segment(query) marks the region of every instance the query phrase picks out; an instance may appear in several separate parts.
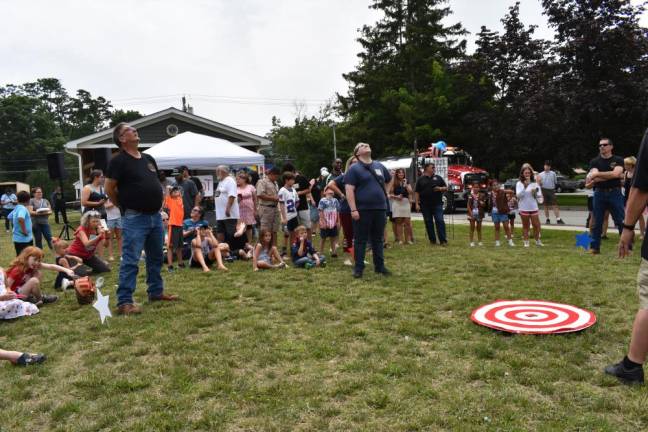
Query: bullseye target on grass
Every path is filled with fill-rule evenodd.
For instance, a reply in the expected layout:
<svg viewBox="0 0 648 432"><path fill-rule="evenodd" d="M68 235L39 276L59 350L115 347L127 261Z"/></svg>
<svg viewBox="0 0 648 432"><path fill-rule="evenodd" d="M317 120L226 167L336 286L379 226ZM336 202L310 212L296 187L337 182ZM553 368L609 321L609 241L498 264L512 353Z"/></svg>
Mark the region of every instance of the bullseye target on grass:
<svg viewBox="0 0 648 432"><path fill-rule="evenodd" d="M549 334L575 332L592 326L596 321L596 317L594 313L587 310L570 305L551 302L531 300L498 300L493 303L481 306L473 311L470 319L479 325L511 333L526 334Z"/></svg>

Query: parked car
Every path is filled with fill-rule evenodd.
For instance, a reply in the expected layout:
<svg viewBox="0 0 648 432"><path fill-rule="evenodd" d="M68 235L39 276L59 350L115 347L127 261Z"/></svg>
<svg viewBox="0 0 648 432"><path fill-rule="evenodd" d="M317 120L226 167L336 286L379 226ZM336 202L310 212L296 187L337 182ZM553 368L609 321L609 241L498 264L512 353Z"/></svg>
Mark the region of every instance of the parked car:
<svg viewBox="0 0 648 432"><path fill-rule="evenodd" d="M574 192L581 187L581 180L573 180L568 178L564 176L559 175L557 178L556 193L567 192Z"/></svg>
<svg viewBox="0 0 648 432"><path fill-rule="evenodd" d="M509 189L515 191L516 185L519 180L518 178L510 178L512 179L507 179L503 184L504 189Z"/></svg>

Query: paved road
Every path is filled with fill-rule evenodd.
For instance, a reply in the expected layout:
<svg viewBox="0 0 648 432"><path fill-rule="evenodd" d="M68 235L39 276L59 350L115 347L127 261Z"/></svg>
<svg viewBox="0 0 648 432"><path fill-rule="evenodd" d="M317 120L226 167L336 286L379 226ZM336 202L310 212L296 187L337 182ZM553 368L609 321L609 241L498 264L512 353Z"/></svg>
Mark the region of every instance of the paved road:
<svg viewBox="0 0 648 432"><path fill-rule="evenodd" d="M541 217L542 229L555 229L577 231L584 230L588 212L581 210L569 210L565 209L560 212L562 218L566 225L556 225L553 213L551 213L551 224L545 224L545 220L544 211L541 212ZM456 224L468 224L465 209L459 209L454 215L445 215L446 224L452 221ZM417 220L423 220L421 213L413 213L412 219ZM484 222L485 226L493 225L488 215ZM610 217L609 232L614 232L615 228ZM519 215L516 218L516 226L519 228L521 223Z"/></svg>

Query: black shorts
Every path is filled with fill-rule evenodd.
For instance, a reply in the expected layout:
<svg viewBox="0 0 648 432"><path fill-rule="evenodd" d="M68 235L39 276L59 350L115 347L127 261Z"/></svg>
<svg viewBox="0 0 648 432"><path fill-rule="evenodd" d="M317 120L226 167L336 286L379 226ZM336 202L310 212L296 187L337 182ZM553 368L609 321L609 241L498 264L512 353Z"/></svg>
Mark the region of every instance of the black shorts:
<svg viewBox="0 0 648 432"><path fill-rule="evenodd" d="M33 239L32 241L26 242L14 242L14 244L16 255L17 256L26 248L30 246L33 246Z"/></svg>
<svg viewBox="0 0 648 432"><path fill-rule="evenodd" d="M226 237L233 236L236 231L237 219L226 219L222 220L218 220L216 226L216 234L225 234Z"/></svg>
<svg viewBox="0 0 648 432"><path fill-rule="evenodd" d="M202 268L202 267L199 262L195 261L192 257L190 260L190 267L195 268ZM207 267L211 267L215 261L206 256L204 256L205 263Z"/></svg>
<svg viewBox="0 0 648 432"><path fill-rule="evenodd" d="M293 232L299 225L299 218L297 217L295 217L287 221L287 228L289 232Z"/></svg>
<svg viewBox="0 0 648 432"><path fill-rule="evenodd" d="M327 238L333 238L338 236L338 231L337 227L332 228L320 229L320 236L322 239Z"/></svg>
<svg viewBox="0 0 648 432"><path fill-rule="evenodd" d="M515 220L516 214L514 213L509 213L508 216L509 221L511 221Z"/></svg>
<svg viewBox="0 0 648 432"><path fill-rule="evenodd" d="M593 196L588 196L587 201L587 203L588 211L591 212L593 211Z"/></svg>
<svg viewBox="0 0 648 432"><path fill-rule="evenodd" d="M170 226L169 231L169 245L173 251L183 248L183 228L180 226Z"/></svg>

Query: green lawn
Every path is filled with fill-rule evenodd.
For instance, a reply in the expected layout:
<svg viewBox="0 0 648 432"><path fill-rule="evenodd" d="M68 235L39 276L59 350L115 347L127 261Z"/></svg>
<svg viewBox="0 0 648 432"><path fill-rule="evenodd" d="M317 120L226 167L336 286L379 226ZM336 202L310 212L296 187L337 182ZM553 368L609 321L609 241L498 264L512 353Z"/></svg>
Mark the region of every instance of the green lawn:
<svg viewBox="0 0 648 432"><path fill-rule="evenodd" d="M557 195L557 199L559 206L564 207L581 207L585 209L587 208L587 196L583 195L567 194L560 194L562 195Z"/></svg>
<svg viewBox="0 0 648 432"><path fill-rule="evenodd" d="M108 318L107 325L100 325L98 314L91 306L79 306L70 291L58 303L43 307L39 315L0 324L0 347L45 352L49 358L43 365L27 368L0 365L2 396L0 431L35 430L86 431L109 430L150 431L172 430L285 431L337 430L341 431L492 430L646 430L648 391L642 388L628 388L601 374L602 367L624 355L637 302L634 282L639 260L637 255L623 261L614 258L615 236L603 244L601 256L590 256L574 248L574 233L547 230L542 234L546 248L521 249L518 229L516 249L492 247L492 231L486 230L484 248L468 248L466 228L457 226L448 248L426 246L420 222L415 227L420 242L413 246L391 248L386 259L395 276L383 279L368 271L364 280L354 280L339 258L325 269L252 273L249 264L235 263L228 274L187 270L164 275L168 291L182 295L182 301L174 304L145 304L142 316ZM571 303L597 312L598 324L582 333L556 336L508 336L473 324L469 318L472 309L494 299L542 299ZM1 265L7 266L13 251L5 231L1 231ZM117 272L112 271L105 290L114 306L114 285ZM136 299L145 300L144 279L140 276Z"/></svg>

